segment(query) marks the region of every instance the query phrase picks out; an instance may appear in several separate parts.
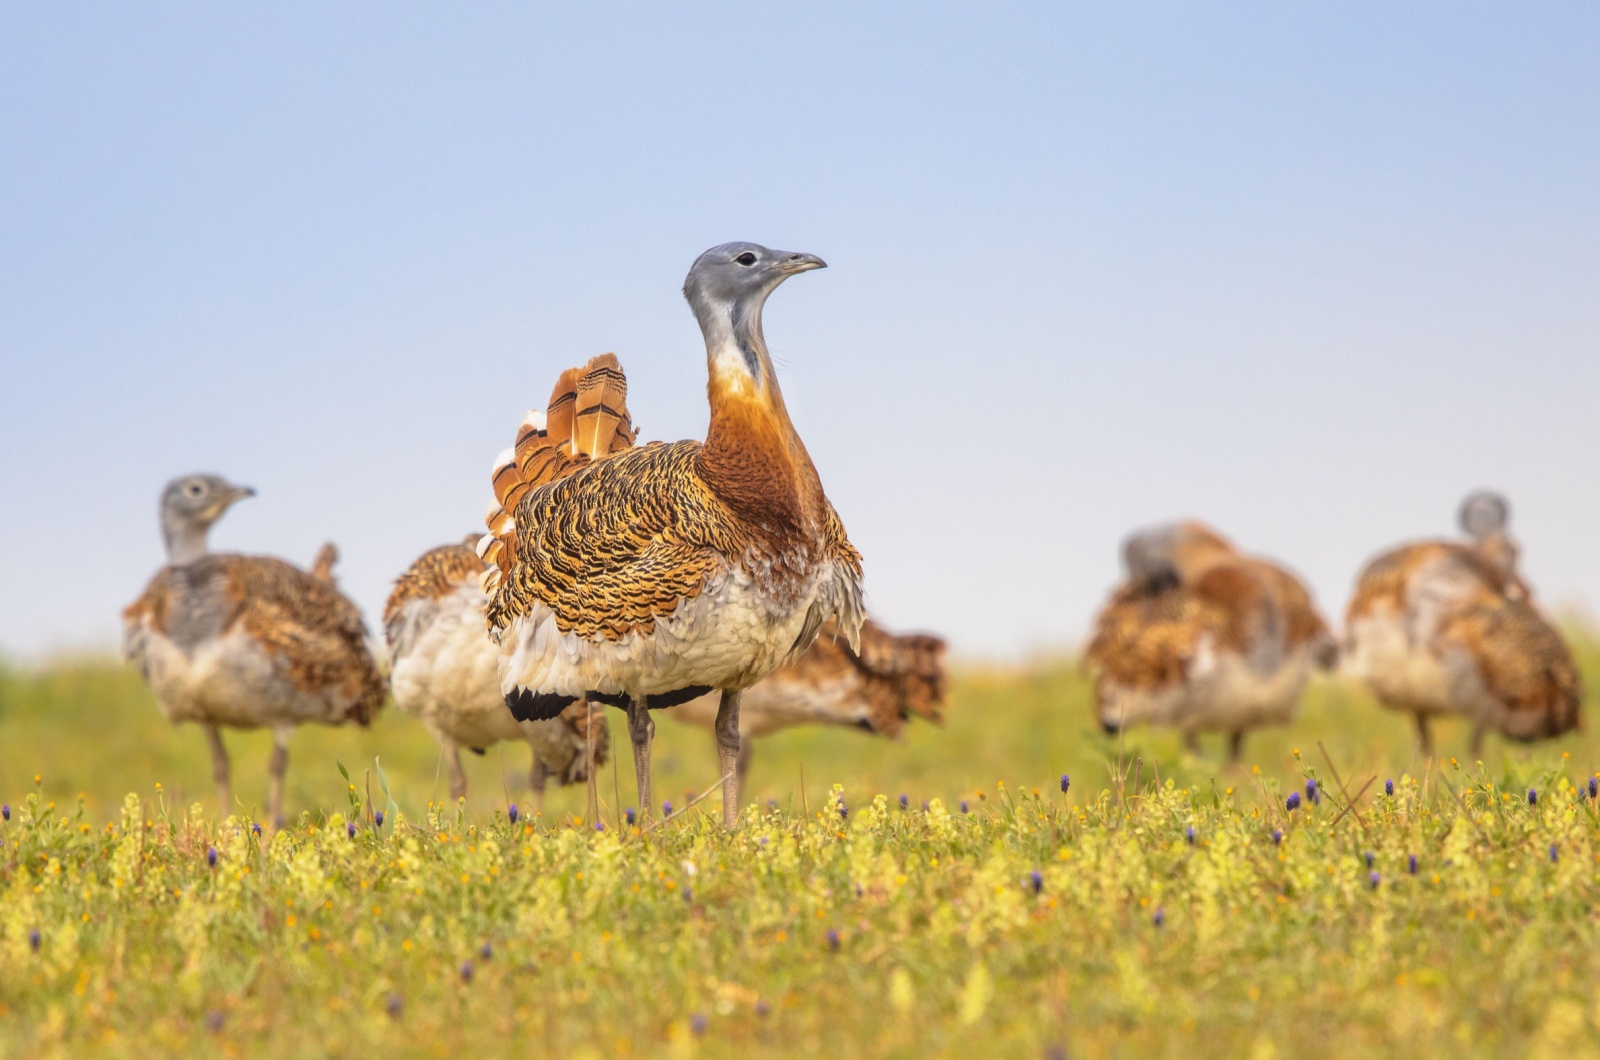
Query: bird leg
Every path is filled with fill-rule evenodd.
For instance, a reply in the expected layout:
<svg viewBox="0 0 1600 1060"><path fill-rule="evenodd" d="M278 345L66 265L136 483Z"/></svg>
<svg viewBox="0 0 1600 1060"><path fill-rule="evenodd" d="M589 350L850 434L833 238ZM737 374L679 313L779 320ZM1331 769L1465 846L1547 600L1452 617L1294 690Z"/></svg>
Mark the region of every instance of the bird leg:
<svg viewBox="0 0 1600 1060"><path fill-rule="evenodd" d="M542 816L544 807L545 793L549 772L545 764L535 751L533 757L529 777L529 783L535 816Z"/></svg>
<svg viewBox="0 0 1600 1060"><path fill-rule="evenodd" d="M587 697L583 700L585 712L585 743L588 810L589 819L591 824L599 821L597 784L594 765L595 742L593 704Z"/></svg>
<svg viewBox="0 0 1600 1060"><path fill-rule="evenodd" d="M1433 748L1427 716L1418 712L1415 716L1419 745L1424 758L1432 755Z"/></svg>
<svg viewBox="0 0 1600 1060"><path fill-rule="evenodd" d="M206 724L205 728L213 760L213 779L217 786L221 813L225 817L230 813L233 803L231 791L231 773L230 760L219 727Z"/></svg>
<svg viewBox="0 0 1600 1060"><path fill-rule="evenodd" d="M1486 728L1482 721L1474 724L1471 735L1470 744L1470 752L1474 760L1481 759L1483 744L1486 732Z"/></svg>
<svg viewBox="0 0 1600 1060"><path fill-rule="evenodd" d="M450 771L449 776L449 790L452 801L456 801L465 797L467 790L467 779L465 773L460 751L460 745L453 739L448 739L445 744Z"/></svg>
<svg viewBox="0 0 1600 1060"><path fill-rule="evenodd" d="M283 812L284 783L288 762L288 742L293 730L291 726L283 726L273 730L273 748L269 761L269 803L268 812L275 828L282 828L285 820Z"/></svg>
<svg viewBox="0 0 1600 1060"><path fill-rule="evenodd" d="M633 748L641 818L649 819L652 814L651 781L650 768L651 744L655 727L647 709L645 697L641 695L630 698L628 709L628 725Z"/></svg>
<svg viewBox="0 0 1600 1060"><path fill-rule="evenodd" d="M1228 760L1230 764L1236 765L1240 762L1245 735L1244 730L1236 730L1229 733Z"/></svg>
<svg viewBox="0 0 1600 1060"><path fill-rule="evenodd" d="M730 830L736 827L738 821L740 784L739 764L741 745L739 725L740 690L723 690L715 725L722 782L724 826Z"/></svg>

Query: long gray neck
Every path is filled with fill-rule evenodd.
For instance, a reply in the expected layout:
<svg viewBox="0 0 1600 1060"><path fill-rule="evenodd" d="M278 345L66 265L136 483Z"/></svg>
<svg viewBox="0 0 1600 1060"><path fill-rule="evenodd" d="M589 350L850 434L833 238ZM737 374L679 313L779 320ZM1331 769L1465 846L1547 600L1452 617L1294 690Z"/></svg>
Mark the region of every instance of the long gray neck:
<svg viewBox="0 0 1600 1060"><path fill-rule="evenodd" d="M169 563L174 566L189 564L208 554L209 550L207 539L209 526L190 520L171 517L163 514L162 529Z"/></svg>
<svg viewBox="0 0 1600 1060"><path fill-rule="evenodd" d="M745 377L758 389L776 389L776 382L762 327L762 312L769 290L742 302L726 303L694 298L691 303L705 339L710 374L714 377L736 373Z"/></svg>

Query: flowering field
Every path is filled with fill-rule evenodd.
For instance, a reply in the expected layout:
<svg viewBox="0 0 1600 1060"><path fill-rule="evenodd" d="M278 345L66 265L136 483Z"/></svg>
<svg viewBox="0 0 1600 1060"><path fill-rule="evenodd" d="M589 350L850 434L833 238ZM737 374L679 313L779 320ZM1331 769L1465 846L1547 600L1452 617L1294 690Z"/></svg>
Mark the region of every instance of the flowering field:
<svg viewBox="0 0 1600 1060"><path fill-rule="evenodd" d="M258 832L245 810L218 821L198 733L167 731L119 670L86 666L0 678L0 798L0 1056L77 1055L621 1055L1182 1055L1592 1055L1600 1045L1600 947L1596 924L1600 823L1590 783L1600 744L1583 734L1529 750L1493 743L1487 764L1411 762L1405 725L1338 683L1320 685L1295 728L1255 739L1241 768L1182 752L1169 734L1134 733L1120 746L1089 733L1084 681L1064 667L962 676L945 730L920 727L898 746L847 733L796 733L761 744L743 829L730 837L698 805L643 833L615 814L632 778L601 772L602 828L581 821L582 790L561 793L537 819L504 773L524 767L520 754L480 762L468 806L434 804L426 738L397 716L366 733L303 733L290 769L304 812L280 834ZM706 780L715 760L706 734L664 726L663 790ZM234 773L241 792L261 773L252 743ZM176 756L151 774L143 740ZM1463 754L1464 732L1446 730L1445 753Z"/></svg>

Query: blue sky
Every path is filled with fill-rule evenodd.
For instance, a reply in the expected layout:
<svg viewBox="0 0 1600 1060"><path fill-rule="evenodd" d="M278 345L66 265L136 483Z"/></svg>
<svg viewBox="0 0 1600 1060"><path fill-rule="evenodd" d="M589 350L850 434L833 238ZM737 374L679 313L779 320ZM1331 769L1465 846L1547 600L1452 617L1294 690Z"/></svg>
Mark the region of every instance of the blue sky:
<svg viewBox="0 0 1600 1060"><path fill-rule="evenodd" d="M1595 416L1600 378L1600 8L1582 4L1113 5L471 5L60 5L0 8L0 652L23 658L115 643L119 611L161 562L155 496L173 474L213 469L261 491L217 525L213 546L307 560L326 538L343 548L342 582L375 621L390 580L424 549L481 526L491 461L563 367L609 349L623 358L643 438L704 436L704 349L678 287L702 249L735 238L821 254L832 267L791 281L769 303L766 327L792 414L867 565L869 604L890 625L941 630L969 657L1075 645L1117 574L1117 542L1130 527L1192 514L1304 573L1332 618L1364 558L1395 540L1449 532L1460 495L1481 485L1509 492L1531 579L1552 606L1600 602Z"/></svg>

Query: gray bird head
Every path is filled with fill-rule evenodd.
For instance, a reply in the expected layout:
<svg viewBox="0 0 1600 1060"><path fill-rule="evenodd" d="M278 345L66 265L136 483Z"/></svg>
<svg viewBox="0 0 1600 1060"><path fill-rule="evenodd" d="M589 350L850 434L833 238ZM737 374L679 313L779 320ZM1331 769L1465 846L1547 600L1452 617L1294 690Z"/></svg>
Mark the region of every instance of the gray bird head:
<svg viewBox="0 0 1600 1060"><path fill-rule="evenodd" d="M233 485L217 475L195 474L173 480L165 488L161 498L160 513L161 525L170 563L178 564L189 563L207 553L206 537L210 527L235 501L255 495L253 488Z"/></svg>
<svg viewBox="0 0 1600 1060"><path fill-rule="evenodd" d="M700 324L711 357L728 346L736 347L751 375L761 382L767 367L761 363L766 354L760 314L766 298L789 276L826 267L826 263L816 255L774 250L750 242L731 242L707 250L694 261L682 289Z"/></svg>
<svg viewBox="0 0 1600 1060"><path fill-rule="evenodd" d="M1180 528L1173 523L1134 532L1124 539L1122 549L1124 565L1130 582L1148 589L1159 588L1177 580L1175 557Z"/></svg>
<svg viewBox="0 0 1600 1060"><path fill-rule="evenodd" d="M1467 496L1459 510L1458 519L1461 528L1472 540L1481 541L1496 534L1503 534L1507 531L1509 519L1509 504L1503 495L1490 491L1475 491Z"/></svg>

